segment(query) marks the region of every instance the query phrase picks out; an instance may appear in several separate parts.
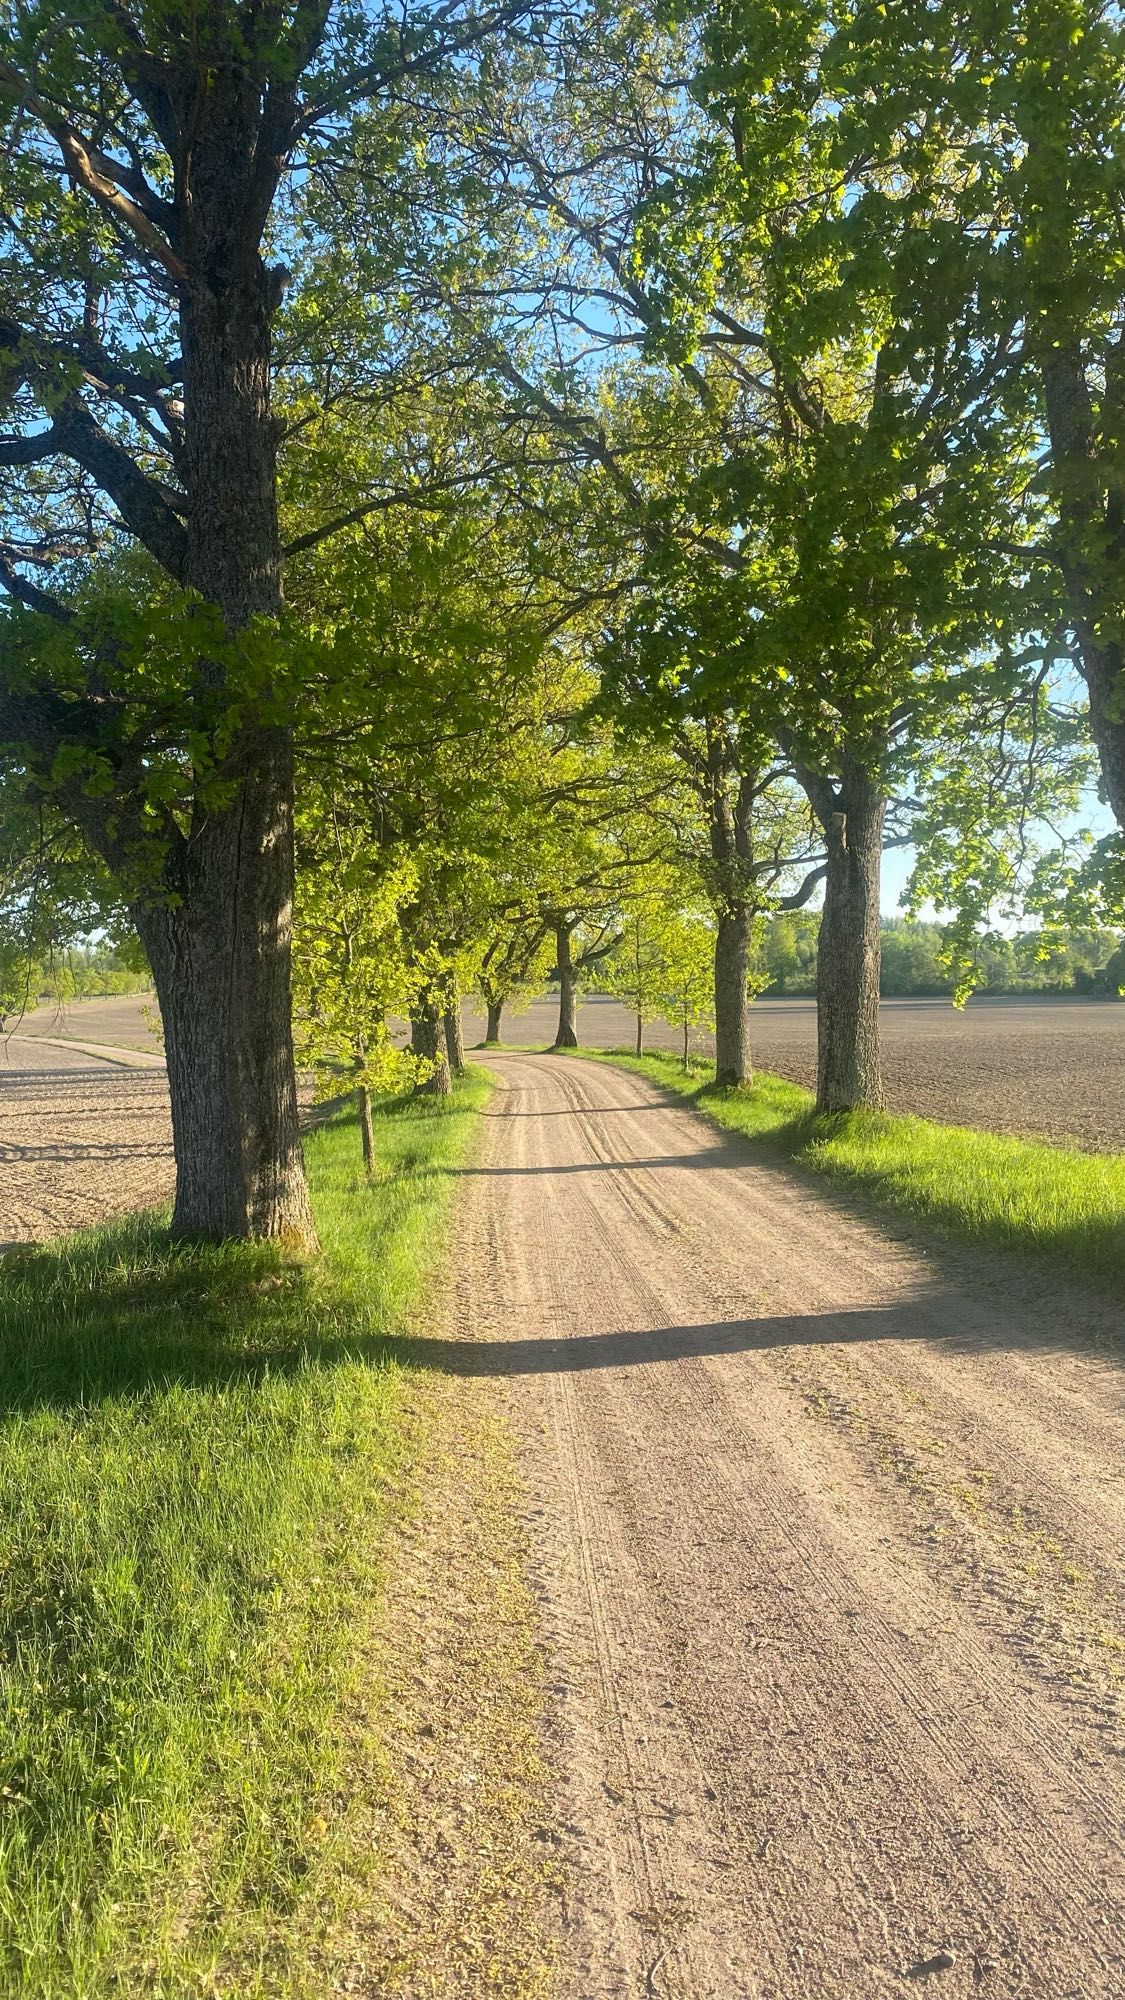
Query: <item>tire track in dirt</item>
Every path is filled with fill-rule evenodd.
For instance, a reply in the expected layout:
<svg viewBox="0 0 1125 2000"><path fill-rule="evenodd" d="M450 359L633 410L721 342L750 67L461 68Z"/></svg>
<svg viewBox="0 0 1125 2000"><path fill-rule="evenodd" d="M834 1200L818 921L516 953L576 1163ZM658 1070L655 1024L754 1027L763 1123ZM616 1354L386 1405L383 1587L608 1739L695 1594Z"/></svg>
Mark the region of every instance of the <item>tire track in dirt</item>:
<svg viewBox="0 0 1125 2000"><path fill-rule="evenodd" d="M554 1696L549 1722L560 1777L559 1826L566 1875L560 1991L574 2000L653 1994L693 2000L878 2000L932 1986L943 1996L1018 1994L1041 2000L1106 2000L1125 1986L1122 1488L1125 1434L1114 1314L1070 1293L1014 1284L1008 1264L910 1250L836 1199L724 1138L638 1077L564 1058L489 1054L498 1079L483 1160L467 1176L455 1310L454 1366L497 1376L522 1440L529 1520Z"/></svg>

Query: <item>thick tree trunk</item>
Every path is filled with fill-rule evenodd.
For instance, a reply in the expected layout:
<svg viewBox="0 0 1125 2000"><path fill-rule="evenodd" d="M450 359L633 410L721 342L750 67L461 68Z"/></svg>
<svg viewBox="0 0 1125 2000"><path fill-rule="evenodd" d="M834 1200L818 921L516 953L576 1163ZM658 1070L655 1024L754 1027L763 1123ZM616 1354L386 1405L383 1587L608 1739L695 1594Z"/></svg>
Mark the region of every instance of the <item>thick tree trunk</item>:
<svg viewBox="0 0 1125 2000"><path fill-rule="evenodd" d="M752 1070L747 995L752 919L750 909L742 905L719 911L714 954L714 984L716 1035L716 1084L725 1087L740 1087L752 1081Z"/></svg>
<svg viewBox="0 0 1125 2000"><path fill-rule="evenodd" d="M455 999L452 1005L444 1010L444 1032L449 1063L453 1076L463 1075L465 1069L465 1054L460 999Z"/></svg>
<svg viewBox="0 0 1125 2000"><path fill-rule="evenodd" d="M558 1048L574 1048L578 1046L577 1022L577 977L572 963L570 930L564 923L555 926L556 946L556 961L559 980L559 1021L554 1046Z"/></svg>
<svg viewBox="0 0 1125 2000"><path fill-rule="evenodd" d="M834 811L826 818L827 868L823 914L819 933L817 985L818 1017L818 1112L883 1107L879 1030L880 938L880 889L885 797L878 780L847 757Z"/></svg>
<svg viewBox="0 0 1125 2000"><path fill-rule="evenodd" d="M174 896L148 902L134 912L157 985L165 1031L177 1174L173 1230L183 1236L284 1238L316 1245L298 1129L290 1002L290 930L293 887L293 767L289 734L279 726L248 722L236 733L219 775L234 788L229 805L198 801L189 840L169 865ZM232 635L257 615L274 616L281 610L274 429L270 411L270 300L267 274L256 256L240 281L219 263L186 292L182 305L187 513L183 582L219 609ZM199 724L204 733L226 723L225 670L203 658L197 666ZM185 648L194 643L190 618L184 632Z"/></svg>
<svg viewBox="0 0 1125 2000"><path fill-rule="evenodd" d="M134 916L152 968L164 1029L177 1175L173 1230L180 1237L261 1237L316 1242L301 1151L292 1050L289 956L290 823L287 810L289 744L279 734L256 745L255 768L240 787L238 812L218 815L203 827L182 861L183 881L180 903L136 906Z"/></svg>
<svg viewBox="0 0 1125 2000"><path fill-rule="evenodd" d="M415 1087L419 1093L440 1096L451 1095L452 1085L444 1029L441 1013L435 1000L426 997L411 1016L411 1043L414 1054L433 1066L428 1076Z"/></svg>
<svg viewBox="0 0 1125 2000"><path fill-rule="evenodd" d="M501 1035L503 1001L487 1002L486 1044L500 1043Z"/></svg>
<svg viewBox="0 0 1125 2000"><path fill-rule="evenodd" d="M374 1175L375 1167L375 1152L370 1089L367 1084L360 1084L358 1092L361 1138L364 1169L368 1179Z"/></svg>
<svg viewBox="0 0 1125 2000"><path fill-rule="evenodd" d="M1120 525L1112 529L1101 497L1102 481L1116 474L1098 466L1098 434L1082 353L1077 341L1060 340L1050 345L1042 361L1045 404L1059 504L1062 573L1089 698L1091 731L1098 754L1106 798L1120 826L1125 827L1125 654L1114 630L1116 619L1114 604L1125 555Z"/></svg>

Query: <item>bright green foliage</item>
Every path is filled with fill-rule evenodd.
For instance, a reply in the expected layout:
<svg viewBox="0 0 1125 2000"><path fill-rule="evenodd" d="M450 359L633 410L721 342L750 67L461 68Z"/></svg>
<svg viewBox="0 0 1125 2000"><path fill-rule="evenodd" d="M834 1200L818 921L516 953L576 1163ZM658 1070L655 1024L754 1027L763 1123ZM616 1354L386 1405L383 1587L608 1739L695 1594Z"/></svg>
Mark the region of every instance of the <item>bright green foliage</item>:
<svg viewBox="0 0 1125 2000"><path fill-rule="evenodd" d="M941 456L916 492L930 523L971 565L962 582L986 605L990 588L978 589L982 559L992 559L999 603L1019 579L1024 628L1058 649L1064 622L1076 638L1108 798L1120 820L1125 808L1125 717L1122 710L1121 440L1125 432L1122 92L1125 34L1120 9L1098 0L906 0L890 14L871 7L829 8L820 0L784 0L772 7L709 7L697 16L706 53L697 88L702 101L732 122L739 173L721 143L712 150L698 184L741 210L744 186L754 190L756 215L782 213L781 311L766 310L763 329L801 364L865 338L884 356L897 403L938 419ZM1013 447L1009 469L996 449L1008 428ZM967 402L957 387L976 380L977 400Z"/></svg>
<svg viewBox="0 0 1125 2000"><path fill-rule="evenodd" d="M316 1072L321 1092L326 1095L350 1084L376 1092L392 1091L418 1078L418 1059L390 1039L387 1014L408 1014L417 982L404 957L399 912L416 887L416 872L406 857L373 869L370 839L334 800L308 789L298 813L298 864L293 953L294 1039L298 1062Z"/></svg>
<svg viewBox="0 0 1125 2000"><path fill-rule="evenodd" d="M94 932L121 930L121 907L105 872L88 856L73 829L45 802L30 797L13 772L0 767L0 1019L25 1011L43 992L60 1001L88 992L133 991L146 983L134 952L124 945L125 956L119 960L111 947L86 951L80 942Z"/></svg>
<svg viewBox="0 0 1125 2000"><path fill-rule="evenodd" d="M816 981L817 934L819 924L819 913L808 914L802 912L777 914L766 918L759 929L755 953L755 964L762 981L762 991L769 993L814 993Z"/></svg>
<svg viewBox="0 0 1125 2000"><path fill-rule="evenodd" d="M714 925L700 914L671 913L664 927L663 940L665 958L661 1010L664 1019L681 1030L683 1039L683 1063L687 1065L692 1031L714 1030Z"/></svg>
<svg viewBox="0 0 1125 2000"><path fill-rule="evenodd" d="M541 992L554 961L554 942L547 925L536 910L502 911L494 928L478 947L474 981L487 1007L518 1010Z"/></svg>
<svg viewBox="0 0 1125 2000"><path fill-rule="evenodd" d="M638 1045L642 1042L644 1024L659 1017L683 1030L685 1054L691 1029L711 1027L714 1013L714 926L706 914L692 907L693 892L699 896L691 875L677 870L652 868L640 879L622 916L620 941L606 963L599 983L623 1002L636 1017Z"/></svg>
<svg viewBox="0 0 1125 2000"><path fill-rule="evenodd" d="M665 933L666 903L657 896L638 897L625 913L619 942L615 951L606 961L601 982L609 992L619 997L636 1017L639 1043L644 1023L661 1013L667 983L668 949Z"/></svg>

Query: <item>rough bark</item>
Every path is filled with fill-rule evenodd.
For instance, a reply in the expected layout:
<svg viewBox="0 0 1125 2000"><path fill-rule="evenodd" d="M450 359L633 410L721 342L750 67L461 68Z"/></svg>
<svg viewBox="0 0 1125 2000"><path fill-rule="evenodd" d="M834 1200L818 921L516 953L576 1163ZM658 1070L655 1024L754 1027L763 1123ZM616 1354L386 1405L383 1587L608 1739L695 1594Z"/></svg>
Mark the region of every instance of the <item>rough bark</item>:
<svg viewBox="0 0 1125 2000"><path fill-rule="evenodd" d="M260 251L276 190L306 116L299 82L325 34L329 9L317 5L298 11L279 45L276 9L202 10L196 59L126 23L113 52L106 46L94 95L79 78L71 117L55 96L12 74L24 113L58 149L67 185L109 219L124 266L98 273L111 288L101 336L92 321L60 346L50 325L31 325L27 341L6 315L0 337L7 353L18 349L47 423L0 444L0 461L16 466L61 457L80 467L111 501L118 520L171 579L219 611L228 638L282 608L273 421L270 410L270 327L283 279L267 271ZM10 740L34 746L47 771L58 748L81 743L111 759L117 790L101 815L83 798L73 816L117 877L149 953L165 1019L177 1168L175 1226L181 1234L315 1239L299 1141L289 1007L289 934L293 879L291 744L264 701L255 719L236 668L234 686L199 634L206 622L186 612L182 623L183 715L159 692L151 732L143 721L130 740L120 715L109 722L93 675L94 702L58 701L56 689L37 692L37 732L16 725ZM178 800L160 851L136 799L151 745L178 728L186 782L191 738L210 744L220 760L215 788ZM181 356L166 355L168 395L156 388L159 373L112 352L127 327L131 291L148 298L159 282L178 298ZM131 130L143 118L152 131L133 148L129 168L101 153L103 92ZM129 446L146 405L157 411L170 463L154 471L148 441ZM24 602L65 621L69 610L41 590L16 583ZM144 163L161 151L171 167L159 190L148 183ZM71 386L60 398L60 360Z"/></svg>
<svg viewBox="0 0 1125 2000"><path fill-rule="evenodd" d="M290 737L282 727L249 724L234 742L224 775L234 782L234 798L223 810L202 814L189 842L170 864L178 875L161 896L134 912L149 955L165 1024L177 1176L173 1229L184 1236L315 1238L299 1135L291 1028L290 938L293 885L293 770ZM281 609L281 594L273 428L270 413L270 311L265 273L256 258L242 285L193 284L182 302L188 510L183 581L220 608L229 632ZM200 717L222 704L222 671L204 659L196 666Z"/></svg>
<svg viewBox="0 0 1125 2000"><path fill-rule="evenodd" d="M825 788L812 800L822 818L827 848L824 906L818 941L818 1067L817 1110L825 1113L883 1106L879 1025L881 860L886 799L879 780L851 755L845 755L839 789Z"/></svg>
<svg viewBox="0 0 1125 2000"><path fill-rule="evenodd" d="M1091 731L1098 754L1106 797L1119 825L1125 828L1125 654L1116 632L1116 603L1125 551L1125 490L1111 494L1108 508L1101 489L1110 474L1099 466L1097 429L1081 351L1077 342L1060 341L1045 352L1041 369L1059 512L1060 562L1083 673L1089 693Z"/></svg>
<svg viewBox="0 0 1125 2000"><path fill-rule="evenodd" d="M574 967L571 948L571 932L568 924L560 923L555 926L556 950L556 965L559 981L559 1021L554 1046L558 1048L574 1048L578 1046L577 1023L577 975Z"/></svg>
<svg viewBox="0 0 1125 2000"><path fill-rule="evenodd" d="M752 916L748 906L740 904L718 912L714 958L716 1042L716 1083L724 1087L740 1087L752 1081L748 1001L747 997Z"/></svg>
<svg viewBox="0 0 1125 2000"><path fill-rule="evenodd" d="M756 784L753 773L740 773L736 789L730 781L737 772L737 750L726 725L720 721L708 726L707 752L703 781L711 856L712 892L716 918L714 985L716 1029L716 1083L727 1088L740 1087L753 1081L747 996L753 905L748 892L754 880L753 817Z"/></svg>
<svg viewBox="0 0 1125 2000"><path fill-rule="evenodd" d="M370 1089L367 1084L361 1084L358 1091L359 1111L363 1162L366 1175L370 1179L375 1173L375 1152Z"/></svg>
<svg viewBox="0 0 1125 2000"><path fill-rule="evenodd" d="M500 1043L503 1009L503 1000L487 1001L487 1016L485 1042L489 1044Z"/></svg>
<svg viewBox="0 0 1125 2000"><path fill-rule="evenodd" d="M452 1087L442 1014L436 1000L425 996L411 1016L411 1045L414 1054L433 1066L428 1075L415 1087L418 1093L439 1096L451 1095Z"/></svg>
<svg viewBox="0 0 1125 2000"><path fill-rule="evenodd" d="M444 1011L444 1032L449 1063L454 1076L463 1074L465 1069L465 1054L461 1010L459 1000L455 999Z"/></svg>
<svg viewBox="0 0 1125 2000"><path fill-rule="evenodd" d="M291 823L283 802L288 798L288 744L279 734L270 745L256 744L255 770L240 786L237 840L225 814L204 828L182 857L183 893L179 903L137 905L133 914L152 967L164 1027L177 1175L173 1230L178 1235L211 1238L264 1237L311 1243L315 1238L301 1151L291 1039L289 965Z"/></svg>

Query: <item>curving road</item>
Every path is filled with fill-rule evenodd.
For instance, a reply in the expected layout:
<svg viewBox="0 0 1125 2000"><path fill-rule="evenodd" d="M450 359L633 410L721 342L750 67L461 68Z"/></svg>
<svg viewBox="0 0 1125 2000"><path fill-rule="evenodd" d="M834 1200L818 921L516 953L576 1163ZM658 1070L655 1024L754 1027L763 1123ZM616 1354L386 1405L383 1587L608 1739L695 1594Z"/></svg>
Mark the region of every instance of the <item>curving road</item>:
<svg viewBox="0 0 1125 2000"><path fill-rule="evenodd" d="M883 1072L889 1110L1008 1134L1036 1137L1098 1151L1125 1150L1125 1003L1074 996L975 997L963 1011L938 998L883 999L880 1008ZM816 1001L802 998L759 999L750 1008L750 1044L755 1066L815 1089L817 1036ZM636 1022L620 1002L603 994L580 995L578 1031L582 1044L600 1049L632 1047ZM504 1018L503 1039L518 1046L549 1047L557 1029L557 1002L542 998ZM645 1048L679 1051L680 1036L665 1023L655 1020L645 1027ZM470 1043L484 1038L484 1018L466 1008L466 1035ZM700 1052L714 1053L713 1035L701 1032L691 1038Z"/></svg>
<svg viewBox="0 0 1125 2000"><path fill-rule="evenodd" d="M1019 1994L1022 2000L1109 2000L1125 1991L1124 1426L1117 1314L983 1258L931 1257L904 1247L840 1202L718 1133L644 1081L606 1066L529 1053L488 1056L498 1080L483 1155L465 1176L454 1343L437 1344L448 1366L498 1377L522 1437L529 1533L547 1637L565 1886L560 1991L574 2000L660 1995L699 2000L878 2000L931 1990L946 2000Z"/></svg>

